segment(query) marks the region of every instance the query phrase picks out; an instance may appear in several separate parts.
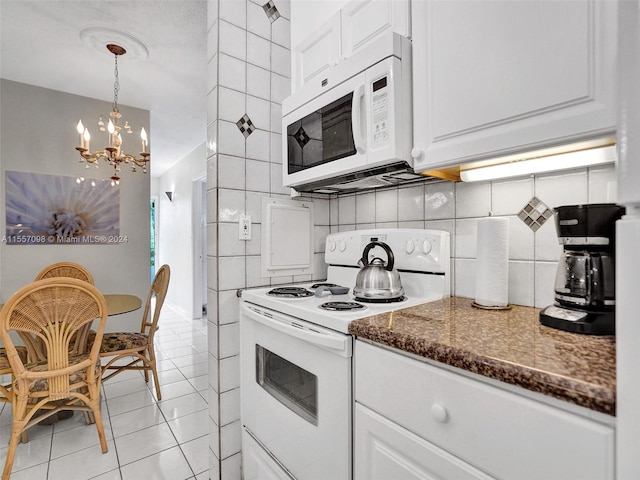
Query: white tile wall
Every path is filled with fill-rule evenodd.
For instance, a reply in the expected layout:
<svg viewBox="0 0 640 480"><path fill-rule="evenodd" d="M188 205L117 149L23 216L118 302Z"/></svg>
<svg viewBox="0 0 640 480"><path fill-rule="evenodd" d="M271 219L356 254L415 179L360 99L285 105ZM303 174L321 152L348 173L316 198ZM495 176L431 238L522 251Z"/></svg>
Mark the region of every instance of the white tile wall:
<svg viewBox="0 0 640 480"><path fill-rule="evenodd" d="M267 40L257 35L251 33L247 33L247 47L248 51L247 56L247 62L265 69L270 69L271 64L270 61L270 42Z"/></svg>
<svg viewBox="0 0 640 480"><path fill-rule="evenodd" d="M222 20L219 23L219 51L221 52L242 60L246 60L247 48L247 41L245 29Z"/></svg>
<svg viewBox="0 0 640 480"><path fill-rule="evenodd" d="M207 107L208 121L207 140L208 249L209 384L209 447L210 479L241 479L239 388L239 301L235 291L242 288L312 280L311 276L263 278L260 271L262 196L289 198L289 189L282 187L281 102L290 92L290 63L289 0L274 0L281 16L272 23L267 17L262 7L266 0L210 0L208 4L208 58ZM330 228L330 202L324 199L317 199L316 224L314 231L316 279L326 278L326 267L323 261L324 240ZM252 239L244 242L238 239L238 219L242 213L250 214L252 223ZM236 122L246 113L256 128L247 138L238 129Z"/></svg>
<svg viewBox="0 0 640 480"><path fill-rule="evenodd" d="M329 206L330 232L354 229L396 227L442 229L452 234L452 293L473 298L475 294L475 267L477 232L477 219L489 215L506 216L510 223L509 265L510 279L509 302L516 304L543 307L553 303L553 287L558 259L562 250L558 243L553 219L547 222L535 233L516 216L534 195L550 207L591 202L616 202L616 180L614 166L587 169L577 169L564 174L550 174L489 182L464 184L440 181L372 192L361 192L331 199ZM375 210L372 214L372 202Z"/></svg>

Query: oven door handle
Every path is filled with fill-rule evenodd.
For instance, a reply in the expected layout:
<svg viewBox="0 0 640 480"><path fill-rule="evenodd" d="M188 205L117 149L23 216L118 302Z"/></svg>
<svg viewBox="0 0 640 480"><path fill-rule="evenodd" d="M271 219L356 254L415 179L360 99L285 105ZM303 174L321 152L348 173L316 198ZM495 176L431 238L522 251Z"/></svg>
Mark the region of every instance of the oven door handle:
<svg viewBox="0 0 640 480"><path fill-rule="evenodd" d="M361 115L361 100L364 95L364 85L360 84L354 91L352 101L352 130L355 150L360 154L364 154L366 149L366 145L361 132L362 128Z"/></svg>
<svg viewBox="0 0 640 480"><path fill-rule="evenodd" d="M260 310L244 303L242 304L243 314L252 320L264 326L312 344L335 352L345 357L351 357L351 336L342 334L323 332L320 327L316 329L312 327L308 327L297 323L280 316L274 312L269 312L268 316L263 314Z"/></svg>

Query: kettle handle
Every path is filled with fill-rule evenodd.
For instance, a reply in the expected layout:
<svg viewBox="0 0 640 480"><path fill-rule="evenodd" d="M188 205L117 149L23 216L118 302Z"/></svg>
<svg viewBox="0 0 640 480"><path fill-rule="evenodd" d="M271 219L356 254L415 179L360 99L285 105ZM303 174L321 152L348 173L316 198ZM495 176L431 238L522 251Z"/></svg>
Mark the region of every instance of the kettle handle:
<svg viewBox="0 0 640 480"><path fill-rule="evenodd" d="M369 265L368 255L371 249L375 247L375 246L379 246L384 249L387 255L388 259L387 264L385 267L386 270L391 271L393 270L394 262L394 255L390 247L386 243L377 241L373 241L368 244L363 251L361 261L364 267Z"/></svg>

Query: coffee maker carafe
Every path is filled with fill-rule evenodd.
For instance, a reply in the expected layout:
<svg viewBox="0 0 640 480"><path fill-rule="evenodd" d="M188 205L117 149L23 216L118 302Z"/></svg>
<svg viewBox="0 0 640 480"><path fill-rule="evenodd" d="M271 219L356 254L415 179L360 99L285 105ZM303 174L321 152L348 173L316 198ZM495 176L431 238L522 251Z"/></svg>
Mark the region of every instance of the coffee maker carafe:
<svg viewBox="0 0 640 480"><path fill-rule="evenodd" d="M615 335L615 223L625 212L625 208L614 204L586 204L582 205L563 206L555 208L556 229L559 241L563 248L562 256L559 261L555 284L555 304L542 310L540 314L540 322L544 325L572 332L599 335Z"/></svg>

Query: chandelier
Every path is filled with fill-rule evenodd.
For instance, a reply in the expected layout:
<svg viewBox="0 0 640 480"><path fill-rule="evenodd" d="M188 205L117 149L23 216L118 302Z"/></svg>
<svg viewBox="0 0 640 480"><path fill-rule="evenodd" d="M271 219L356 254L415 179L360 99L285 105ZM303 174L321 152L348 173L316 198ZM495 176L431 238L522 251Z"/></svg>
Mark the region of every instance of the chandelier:
<svg viewBox="0 0 640 480"><path fill-rule="evenodd" d="M86 169L93 163L98 169L100 160L103 160L114 169L113 173L110 178L112 186L119 184L122 164L131 164L131 172L136 172L138 167L142 168L142 173L147 173L147 164L150 160L150 154L147 150L148 142L146 131L143 127L140 134L142 151L137 155L124 152L122 133L132 134L132 129L127 120L121 120L122 116L118 107L118 93L120 89L118 71L118 56L124 55L127 51L122 47L115 44L109 44L105 46L115 56L115 65L114 98L108 122L105 127L105 118L101 115L98 120L98 127L101 132L108 132L107 146L102 149L91 153L90 146L91 136L88 129L84 127L81 119L77 125L77 131L80 137L80 146L76 147L81 157L80 162L86 162Z"/></svg>

